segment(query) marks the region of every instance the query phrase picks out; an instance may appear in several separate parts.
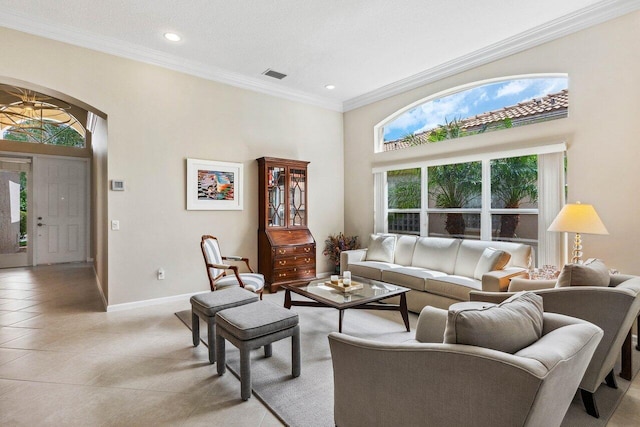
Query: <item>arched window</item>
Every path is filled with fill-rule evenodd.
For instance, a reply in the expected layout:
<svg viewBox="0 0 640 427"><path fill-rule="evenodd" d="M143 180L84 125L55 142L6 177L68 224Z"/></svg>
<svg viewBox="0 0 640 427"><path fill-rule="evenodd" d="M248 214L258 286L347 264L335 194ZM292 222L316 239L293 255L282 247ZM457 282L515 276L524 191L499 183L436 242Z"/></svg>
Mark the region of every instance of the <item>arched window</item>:
<svg viewBox="0 0 640 427"><path fill-rule="evenodd" d="M547 227L565 202L565 144L560 136L556 142L547 142L542 146L488 146L476 153L460 154L453 150L451 156L420 157L413 161L405 156L403 160L382 164L373 168L375 187L374 228L376 232L525 243L534 247L539 265L558 264L561 259L561 242L558 233L547 232ZM439 93L408 106L388 117L375 128L377 153L395 150L566 117L568 113L568 76L563 74L495 79L475 83Z"/></svg>
<svg viewBox="0 0 640 427"><path fill-rule="evenodd" d="M569 103L568 80L566 74L552 74L548 75L533 75L496 79L474 83L444 91L410 105L393 114L376 126L376 152L381 152L394 150L482 133L567 117Z"/></svg>
<svg viewBox="0 0 640 427"><path fill-rule="evenodd" d="M27 89L5 85L0 85L0 139L83 148L86 146L86 130L79 118L86 120L87 112L81 108L73 106L58 99Z"/></svg>

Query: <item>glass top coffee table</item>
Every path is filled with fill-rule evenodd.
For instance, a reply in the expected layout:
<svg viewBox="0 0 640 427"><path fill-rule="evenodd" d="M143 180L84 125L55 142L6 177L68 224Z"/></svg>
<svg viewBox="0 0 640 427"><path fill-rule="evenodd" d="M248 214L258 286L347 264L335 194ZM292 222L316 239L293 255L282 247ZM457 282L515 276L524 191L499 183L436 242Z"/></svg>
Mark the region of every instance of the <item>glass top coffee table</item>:
<svg viewBox="0 0 640 427"><path fill-rule="evenodd" d="M284 308L295 306L329 307L339 310L339 332L342 332L342 328L344 311L349 308L376 310L385 310L400 311L407 331L410 331L409 321L406 300L406 294L410 289L386 283L354 276L351 280L364 286L360 289L344 292L325 285L326 279L320 279L309 282L306 286L296 286L288 284L281 285L285 290L285 297ZM400 296L400 304L392 304L383 303L379 301L394 296ZM291 293L303 296L314 301L292 300Z"/></svg>

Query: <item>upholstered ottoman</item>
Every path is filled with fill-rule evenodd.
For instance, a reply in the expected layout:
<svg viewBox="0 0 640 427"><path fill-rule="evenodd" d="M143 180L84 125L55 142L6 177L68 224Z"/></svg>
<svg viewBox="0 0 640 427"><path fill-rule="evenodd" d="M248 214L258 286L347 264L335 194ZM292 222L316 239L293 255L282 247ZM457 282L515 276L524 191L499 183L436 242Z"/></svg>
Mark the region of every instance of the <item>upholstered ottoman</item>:
<svg viewBox="0 0 640 427"><path fill-rule="evenodd" d="M230 288L218 290L213 292L195 295L191 297L190 301L192 306L192 337L194 346L198 346L200 341L199 332L199 318L203 319L207 324L207 339L209 359L210 363L215 363L215 316L218 311L251 303L258 301L259 297L253 292L248 291L239 287L230 287Z"/></svg>
<svg viewBox="0 0 640 427"><path fill-rule="evenodd" d="M216 314L216 341L217 371L219 375L223 375L226 369L225 364L225 338L240 350L240 364L241 398L246 401L251 394L250 351L264 346L265 357L270 357L272 353L272 343L287 337L292 337L292 377L298 377L301 371L300 354L300 334L297 314L285 308L265 302L258 302L221 311Z"/></svg>

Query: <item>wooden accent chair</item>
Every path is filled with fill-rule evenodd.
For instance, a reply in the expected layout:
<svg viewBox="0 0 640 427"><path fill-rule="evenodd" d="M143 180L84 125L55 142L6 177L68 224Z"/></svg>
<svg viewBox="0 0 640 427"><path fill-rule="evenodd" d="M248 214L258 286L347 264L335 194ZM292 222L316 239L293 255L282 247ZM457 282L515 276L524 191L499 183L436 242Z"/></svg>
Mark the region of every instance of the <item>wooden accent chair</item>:
<svg viewBox="0 0 640 427"><path fill-rule="evenodd" d="M254 292L260 295L261 301L265 283L264 275L258 273L254 273L250 266L248 258L237 256L225 256L221 255L220 247L216 237L209 235L203 235L201 239L201 247L212 292L221 288L232 286L238 286ZM239 273L237 266L225 263L225 261L243 261L248 269L250 273ZM230 269L233 273L232 275L227 273Z"/></svg>

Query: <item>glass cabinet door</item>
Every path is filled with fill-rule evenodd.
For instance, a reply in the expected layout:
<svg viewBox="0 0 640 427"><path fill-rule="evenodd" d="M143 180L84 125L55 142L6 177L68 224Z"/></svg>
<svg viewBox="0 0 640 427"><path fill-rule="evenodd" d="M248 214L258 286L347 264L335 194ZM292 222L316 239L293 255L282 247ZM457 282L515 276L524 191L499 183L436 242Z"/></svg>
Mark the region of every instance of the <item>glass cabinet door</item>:
<svg viewBox="0 0 640 427"><path fill-rule="evenodd" d="M302 226L306 225L306 208L305 204L306 200L306 171L303 169L297 169L291 168L289 172L289 190L290 194L289 205L289 226Z"/></svg>
<svg viewBox="0 0 640 427"><path fill-rule="evenodd" d="M267 188L268 204L268 226L273 227L282 227L286 226L285 221L285 205L286 201L285 176L285 168L279 167L268 167L268 184Z"/></svg>

